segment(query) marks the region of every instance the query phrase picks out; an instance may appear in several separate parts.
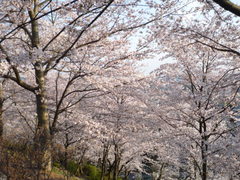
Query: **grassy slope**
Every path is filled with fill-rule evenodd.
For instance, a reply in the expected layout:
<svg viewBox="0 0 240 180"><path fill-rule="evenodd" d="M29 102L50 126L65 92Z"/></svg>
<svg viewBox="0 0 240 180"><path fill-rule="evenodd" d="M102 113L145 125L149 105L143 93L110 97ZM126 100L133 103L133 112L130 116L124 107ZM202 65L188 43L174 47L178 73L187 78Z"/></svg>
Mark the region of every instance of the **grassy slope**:
<svg viewBox="0 0 240 180"><path fill-rule="evenodd" d="M67 178L67 172L55 167L54 167L51 173L50 174L50 178L48 179L53 180L86 180L86 179L73 176Z"/></svg>

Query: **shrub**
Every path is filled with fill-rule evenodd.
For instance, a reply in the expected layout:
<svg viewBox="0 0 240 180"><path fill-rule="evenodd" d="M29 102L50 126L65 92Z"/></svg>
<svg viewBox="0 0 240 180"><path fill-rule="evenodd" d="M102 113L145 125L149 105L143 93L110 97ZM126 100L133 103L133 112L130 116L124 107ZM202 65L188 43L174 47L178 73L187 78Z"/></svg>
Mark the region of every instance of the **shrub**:
<svg viewBox="0 0 240 180"><path fill-rule="evenodd" d="M74 161L70 160L71 161L68 161L67 165L66 170L72 174L70 175L80 176L80 170L79 172L80 168L79 164Z"/></svg>
<svg viewBox="0 0 240 180"><path fill-rule="evenodd" d="M95 166L90 164L86 164L85 166L84 164L83 170L84 174L90 179L88 180L99 180L100 178L101 173L100 169Z"/></svg>

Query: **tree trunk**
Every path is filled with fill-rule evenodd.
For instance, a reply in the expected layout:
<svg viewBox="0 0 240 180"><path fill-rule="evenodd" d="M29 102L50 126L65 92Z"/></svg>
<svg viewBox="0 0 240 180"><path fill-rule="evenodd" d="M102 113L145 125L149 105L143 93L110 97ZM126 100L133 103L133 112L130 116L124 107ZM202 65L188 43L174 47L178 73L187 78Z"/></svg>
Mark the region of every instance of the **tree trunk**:
<svg viewBox="0 0 240 180"><path fill-rule="evenodd" d="M108 154L109 147L107 142L107 145L104 144L103 155L101 163L101 175L100 180L104 180L104 177L106 173L106 166Z"/></svg>
<svg viewBox="0 0 240 180"><path fill-rule="evenodd" d="M42 69L42 64L38 61L35 65L35 69L36 81L38 85L39 89L37 93L36 94L36 98L37 118L37 128L34 141L35 141L35 146L40 158L40 166L41 170L45 172L51 170L51 151L52 139L50 133L49 123L49 118L47 108L45 82L45 78L44 73Z"/></svg>
<svg viewBox="0 0 240 180"><path fill-rule="evenodd" d="M0 140L2 140L3 134L3 127L4 129L3 125L4 127L3 118L3 100L4 102L3 97L3 90L2 83L1 81L0 88Z"/></svg>
<svg viewBox="0 0 240 180"><path fill-rule="evenodd" d="M52 166L52 157L51 153L52 139L50 132L48 111L47 110L47 104L46 100L47 100L46 94L45 79L46 74L44 72L43 68L43 64L40 59L35 59L36 62L34 66L35 70L35 74L36 82L38 86L38 90L35 94L36 100L37 122L37 126L34 139L35 149L38 159L37 159L40 171L40 172L45 173L51 170ZM29 15L31 19L31 26L32 34L31 39L33 49L34 48L38 48L40 42L39 33L38 21L35 18L39 12L39 0L34 0L33 3L33 7L34 8L29 11Z"/></svg>
<svg viewBox="0 0 240 180"><path fill-rule="evenodd" d="M39 8L39 4L38 0L34 0L33 3L34 1L34 7L33 9L29 11L29 15L31 20L31 27L32 35L31 39L32 47L36 47L37 48L39 44L40 40L39 35L39 31L38 22L39 21L35 20L36 15L38 14Z"/></svg>
<svg viewBox="0 0 240 180"><path fill-rule="evenodd" d="M202 164L202 180L207 180L207 164L205 160L204 161Z"/></svg>
<svg viewBox="0 0 240 180"><path fill-rule="evenodd" d="M205 118L202 117L202 119L200 123L200 127L201 141L201 156L202 164L201 169L202 173L201 171L201 176L202 180L207 180L207 157L208 145L207 143L208 139L206 135L206 133L207 131Z"/></svg>
<svg viewBox="0 0 240 180"><path fill-rule="evenodd" d="M202 141L202 180L207 180L207 154L206 156L207 148L206 142L205 139L203 143Z"/></svg>
<svg viewBox="0 0 240 180"><path fill-rule="evenodd" d="M113 171L113 180L117 180L118 179L119 169L120 161L120 157L118 145L115 145L115 157Z"/></svg>
<svg viewBox="0 0 240 180"><path fill-rule="evenodd" d="M159 175L157 179L157 180L161 180L163 175L163 171L165 166L165 164L163 163L160 168Z"/></svg>

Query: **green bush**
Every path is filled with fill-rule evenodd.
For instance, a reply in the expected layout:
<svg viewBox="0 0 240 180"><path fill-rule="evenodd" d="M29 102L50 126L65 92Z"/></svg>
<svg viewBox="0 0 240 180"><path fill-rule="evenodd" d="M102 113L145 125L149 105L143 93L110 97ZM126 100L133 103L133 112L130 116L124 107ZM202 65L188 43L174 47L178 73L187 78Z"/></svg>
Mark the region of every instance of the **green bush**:
<svg viewBox="0 0 240 180"><path fill-rule="evenodd" d="M80 176L79 168L80 170L80 168L79 164L74 161L70 160L72 161L68 161L66 169L71 175Z"/></svg>
<svg viewBox="0 0 240 180"><path fill-rule="evenodd" d="M61 166L61 164L57 162L53 162L53 167L55 167L60 168Z"/></svg>
<svg viewBox="0 0 240 180"><path fill-rule="evenodd" d="M86 164L85 166L84 164L83 170L84 174L88 177L89 180L99 180L100 178L101 173L100 169L95 166L90 164Z"/></svg>

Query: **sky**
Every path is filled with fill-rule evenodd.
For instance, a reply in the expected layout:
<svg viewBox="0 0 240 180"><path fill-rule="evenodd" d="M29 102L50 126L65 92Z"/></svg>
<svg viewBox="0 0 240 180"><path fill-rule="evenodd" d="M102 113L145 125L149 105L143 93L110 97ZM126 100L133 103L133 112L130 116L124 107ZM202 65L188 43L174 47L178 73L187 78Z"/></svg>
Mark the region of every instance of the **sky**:
<svg viewBox="0 0 240 180"><path fill-rule="evenodd" d="M234 4L240 5L240 0L231 0L231 2L236 3Z"/></svg>

